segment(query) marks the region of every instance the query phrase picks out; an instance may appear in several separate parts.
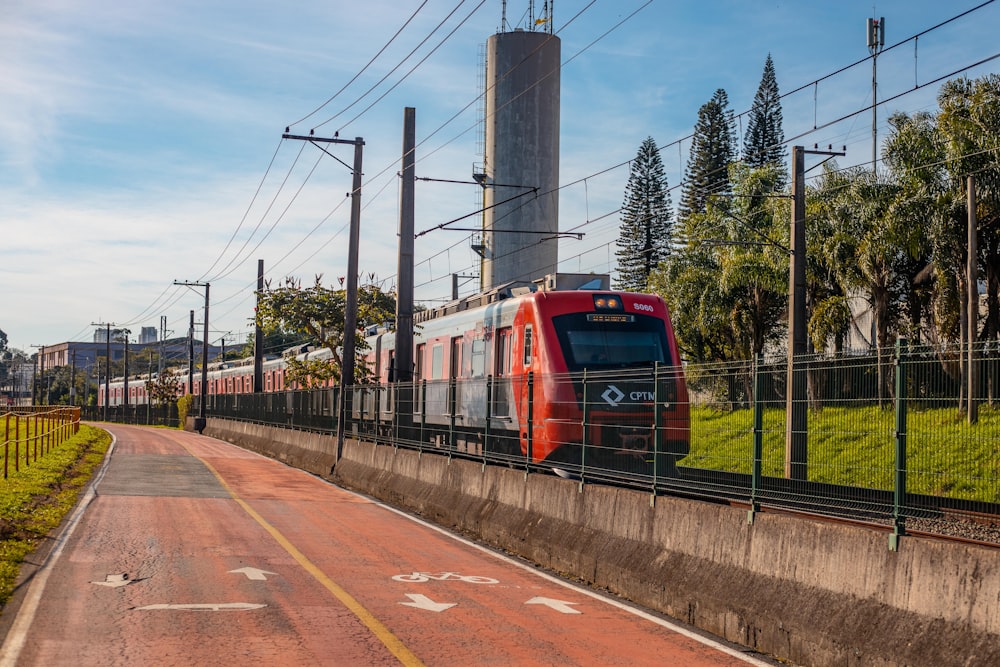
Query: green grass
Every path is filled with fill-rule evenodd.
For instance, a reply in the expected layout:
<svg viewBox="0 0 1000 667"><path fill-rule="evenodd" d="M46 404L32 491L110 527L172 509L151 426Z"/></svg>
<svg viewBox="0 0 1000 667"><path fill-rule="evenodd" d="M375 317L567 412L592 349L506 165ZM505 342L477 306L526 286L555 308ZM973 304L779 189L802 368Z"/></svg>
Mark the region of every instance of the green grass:
<svg viewBox="0 0 1000 667"><path fill-rule="evenodd" d="M978 424L969 425L954 408L909 410L907 428L907 492L995 502L1000 502L1000 409L981 408ZM808 476L811 481L887 490L893 489L895 464L895 416L892 410L881 410L876 407L834 407L808 413ZM753 416L750 410L723 411L705 407L691 407L691 453L679 463L684 466L743 473L751 473L753 440ZM762 469L764 476L784 476L785 412L780 409L769 409L764 412Z"/></svg>
<svg viewBox="0 0 1000 667"><path fill-rule="evenodd" d="M101 463L111 441L109 433L83 424L79 432L51 450L27 467L22 463L20 471L15 473L11 465L9 478L0 482L0 605L5 604L12 594L21 563L51 531L55 529L74 506L80 493Z"/></svg>

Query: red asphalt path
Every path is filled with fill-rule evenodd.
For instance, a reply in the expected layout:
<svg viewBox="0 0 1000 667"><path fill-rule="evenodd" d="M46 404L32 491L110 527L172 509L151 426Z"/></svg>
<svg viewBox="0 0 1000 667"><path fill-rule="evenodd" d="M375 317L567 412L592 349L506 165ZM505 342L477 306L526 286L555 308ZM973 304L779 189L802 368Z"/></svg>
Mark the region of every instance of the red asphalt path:
<svg viewBox="0 0 1000 667"><path fill-rule="evenodd" d="M188 432L112 425L116 441L93 494L82 503L44 567L35 574L0 653L0 666L227 665L691 665L770 664L526 567L303 472L214 439Z"/></svg>

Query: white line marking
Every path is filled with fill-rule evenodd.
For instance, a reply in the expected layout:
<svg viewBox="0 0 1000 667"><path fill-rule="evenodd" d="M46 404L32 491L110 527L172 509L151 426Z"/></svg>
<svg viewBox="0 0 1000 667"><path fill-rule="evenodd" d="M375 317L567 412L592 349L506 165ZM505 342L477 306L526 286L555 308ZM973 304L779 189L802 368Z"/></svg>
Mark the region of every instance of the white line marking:
<svg viewBox="0 0 1000 667"><path fill-rule="evenodd" d="M240 602L234 603L203 603L181 604L155 604L134 608L138 611L157 610L183 610L206 611L238 611L259 609L268 606L265 604L260 604Z"/></svg>
<svg viewBox="0 0 1000 667"><path fill-rule="evenodd" d="M36 574L0 651L0 667L15 667L26 642L27 633L33 621L48 579L55 564L61 555L67 542L79 523L86 509L96 496L96 488L106 473L117 441L116 436L109 431L112 441L107 451L101 468L89 486L83 498L74 511L66 525L65 529L56 539L56 545L42 564Z"/></svg>

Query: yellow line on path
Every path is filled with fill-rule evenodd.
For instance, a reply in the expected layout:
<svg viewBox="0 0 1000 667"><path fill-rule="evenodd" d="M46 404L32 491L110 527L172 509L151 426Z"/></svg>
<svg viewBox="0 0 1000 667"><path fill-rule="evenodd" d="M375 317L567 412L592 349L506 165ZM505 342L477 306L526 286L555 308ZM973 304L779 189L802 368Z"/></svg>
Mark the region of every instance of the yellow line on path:
<svg viewBox="0 0 1000 667"><path fill-rule="evenodd" d="M424 663L404 645L402 641L397 637L356 599L324 573L288 540L284 535L268 522L234 491L214 468L206 461L195 454L185 445L189 453L204 464L236 502L259 524L308 572L328 590L358 618L386 647L402 664L411 667L423 667Z"/></svg>

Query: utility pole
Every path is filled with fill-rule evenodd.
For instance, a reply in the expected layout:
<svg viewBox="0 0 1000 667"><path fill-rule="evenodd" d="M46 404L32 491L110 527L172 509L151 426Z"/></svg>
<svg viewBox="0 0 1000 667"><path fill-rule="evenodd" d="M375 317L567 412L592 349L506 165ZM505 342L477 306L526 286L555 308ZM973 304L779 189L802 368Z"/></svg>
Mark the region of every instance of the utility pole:
<svg viewBox="0 0 1000 667"><path fill-rule="evenodd" d="M199 417L195 421L195 428L199 433L203 432L207 424L206 411L207 389L208 359L209 331L209 320L210 284L199 282L174 281L173 285L204 288L204 317L202 367L201 389ZM193 329L193 310L192 312L192 333Z"/></svg>
<svg viewBox="0 0 1000 667"><path fill-rule="evenodd" d="M348 257L345 315L340 390L340 416L338 420L337 451L337 461L341 458L344 443L346 420L351 413L351 402L348 389L353 386L355 377L355 344L356 340L358 291L357 280L361 198L362 161L364 141L360 136L352 140L311 136L290 135L287 128L281 138L309 141L342 164L347 165L321 147L318 143L348 144L354 146L353 180L351 194L351 210Z"/></svg>
<svg viewBox="0 0 1000 667"><path fill-rule="evenodd" d="M167 320L166 316L161 316L160 321L160 330L159 353L157 372L159 376L163 374L164 359L165 353L165 346L167 335Z"/></svg>
<svg viewBox="0 0 1000 667"><path fill-rule="evenodd" d="M395 367L394 379L398 382L403 383L412 382L413 355L414 244L415 196L415 107L405 107L404 113L400 202L399 242L397 275L396 334Z"/></svg>
<svg viewBox="0 0 1000 667"><path fill-rule="evenodd" d="M195 323L194 314L194 310L190 310L190 317L188 341L189 345L188 370L188 394L192 396L193 392L194 358L194 329Z"/></svg>
<svg viewBox="0 0 1000 667"><path fill-rule="evenodd" d="M873 74L872 79L872 167L873 175L876 171L877 160L877 56L884 46L885 40L885 20L883 16L881 19L868 18L866 27L867 45L872 55Z"/></svg>
<svg viewBox="0 0 1000 667"><path fill-rule="evenodd" d="M35 367L40 369L33 380L32 387L32 405L45 405L48 403L47 394L44 390L45 386L45 361L44 356L45 350L45 346L32 344L32 347L40 350L36 357L36 362Z"/></svg>
<svg viewBox="0 0 1000 667"><path fill-rule="evenodd" d="M808 351L806 293L805 163L805 154L816 154L830 156L844 156L846 152L807 150L801 146L792 146L792 194L793 198L790 228L789 312L787 366L785 476L790 479L807 480L808 441L807 384L806 368L802 360Z"/></svg>
<svg viewBox="0 0 1000 667"><path fill-rule="evenodd" d="M129 403L129 391L128 382L129 378L128 347L130 331L128 328L120 330L120 335L123 341L124 348L123 353L123 402L124 410L127 410ZM123 418L126 418L123 412Z"/></svg>
<svg viewBox="0 0 1000 667"><path fill-rule="evenodd" d="M110 330L114 323L96 323L92 322L90 326L102 326L106 327L106 332L105 336L106 348L105 388L103 410L103 420L107 422L109 399L110 371L111 367L110 346L110 338L111 340ZM98 375L98 383L99 381L99 373Z"/></svg>
<svg viewBox="0 0 1000 667"><path fill-rule="evenodd" d="M258 259L257 290L254 327L254 366L253 389L254 394L263 392L263 348L264 340L263 331L257 319L257 315L264 286L264 259Z"/></svg>

